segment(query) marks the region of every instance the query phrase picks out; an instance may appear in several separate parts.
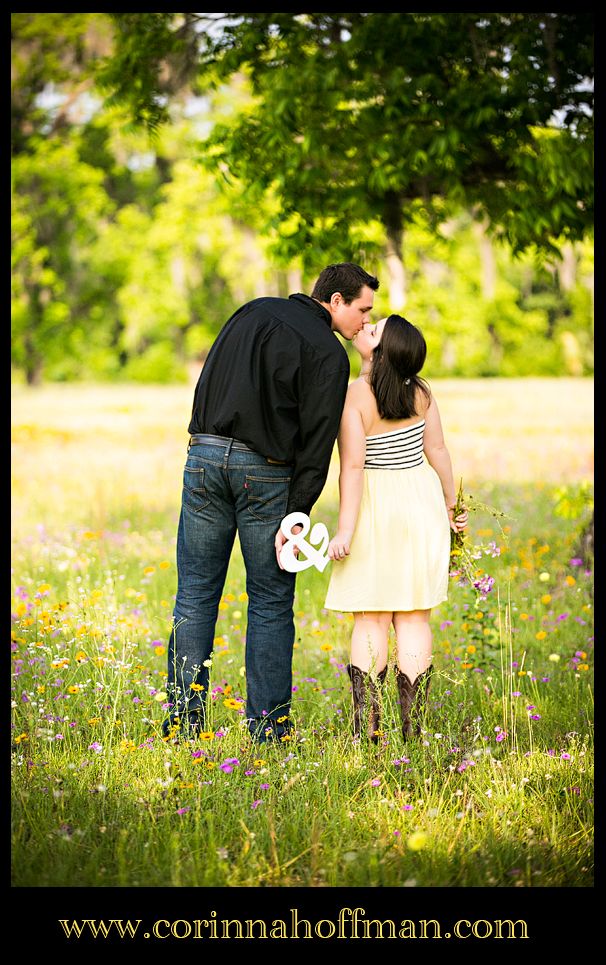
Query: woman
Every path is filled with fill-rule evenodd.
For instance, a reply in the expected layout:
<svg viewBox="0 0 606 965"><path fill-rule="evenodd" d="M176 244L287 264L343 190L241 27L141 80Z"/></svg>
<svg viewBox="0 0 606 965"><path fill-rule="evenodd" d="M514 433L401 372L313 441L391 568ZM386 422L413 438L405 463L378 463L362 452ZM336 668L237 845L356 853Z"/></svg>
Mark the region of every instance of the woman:
<svg viewBox="0 0 606 965"><path fill-rule="evenodd" d="M349 386L339 430L340 478L340 506L337 533L329 544L328 555L334 562L325 607L354 614L349 673L352 682L355 736L363 731L375 742L380 722L377 681L382 684L387 672L389 627L394 626L397 645L396 676L404 739L420 731L419 719L425 702L432 670L431 608L447 599L451 532L463 530L468 522L465 509L454 519L456 496L450 457L445 445L437 403L426 382L418 376L426 359L426 343L422 333L402 316L391 315L375 324L366 323L353 342L363 361L360 377Z"/></svg>

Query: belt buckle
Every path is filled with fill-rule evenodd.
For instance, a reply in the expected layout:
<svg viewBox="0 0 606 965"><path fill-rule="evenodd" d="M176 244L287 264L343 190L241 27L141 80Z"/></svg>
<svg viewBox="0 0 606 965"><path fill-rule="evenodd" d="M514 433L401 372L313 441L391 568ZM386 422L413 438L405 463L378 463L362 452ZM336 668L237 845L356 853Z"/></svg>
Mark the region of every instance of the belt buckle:
<svg viewBox="0 0 606 965"><path fill-rule="evenodd" d="M269 457L266 457L267 461L269 464L278 465L287 465L286 461L282 460L276 460Z"/></svg>

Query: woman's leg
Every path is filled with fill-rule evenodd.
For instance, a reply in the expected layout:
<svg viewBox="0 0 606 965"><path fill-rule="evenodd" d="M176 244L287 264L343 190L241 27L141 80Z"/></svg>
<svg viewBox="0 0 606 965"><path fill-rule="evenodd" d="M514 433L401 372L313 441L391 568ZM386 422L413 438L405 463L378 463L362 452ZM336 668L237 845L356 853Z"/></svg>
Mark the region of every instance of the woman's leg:
<svg viewBox="0 0 606 965"><path fill-rule="evenodd" d="M432 634L429 620L431 610L419 610L394 613L394 626L396 631L398 668L396 672L398 695L404 740L413 735L421 735L421 721L424 714L432 669Z"/></svg>
<svg viewBox="0 0 606 965"><path fill-rule="evenodd" d="M347 668L352 684L352 690L354 721L354 736L359 737L364 733L374 742L378 741L380 724L380 688L384 681L387 670L389 628L392 620L392 613L382 612L367 613L359 612L354 614L354 626L351 642L351 662Z"/></svg>
<svg viewBox="0 0 606 965"><path fill-rule="evenodd" d="M384 670L387 665L388 655L388 641L389 629L393 616L392 612L358 612L354 614L354 625L351 641L351 663L364 672L372 671L377 674Z"/></svg>
<svg viewBox="0 0 606 965"><path fill-rule="evenodd" d="M404 611L394 613L393 618L397 643L397 663L400 670L407 675L411 683L432 664L432 632L430 624L431 609L426 610Z"/></svg>

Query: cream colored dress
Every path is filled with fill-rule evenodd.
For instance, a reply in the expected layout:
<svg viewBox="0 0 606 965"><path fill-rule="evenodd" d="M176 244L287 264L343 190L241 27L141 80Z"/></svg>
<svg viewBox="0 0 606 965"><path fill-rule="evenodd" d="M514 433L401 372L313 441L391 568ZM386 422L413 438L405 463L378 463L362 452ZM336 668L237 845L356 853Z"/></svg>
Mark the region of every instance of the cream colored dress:
<svg viewBox="0 0 606 965"><path fill-rule="evenodd" d="M325 605L328 609L351 612L372 611L406 611L432 608L447 599L450 551L450 527L440 479L423 454L423 435L425 425L423 421L385 433L367 436L363 491L358 519L348 556L343 561L331 563L331 574Z"/></svg>

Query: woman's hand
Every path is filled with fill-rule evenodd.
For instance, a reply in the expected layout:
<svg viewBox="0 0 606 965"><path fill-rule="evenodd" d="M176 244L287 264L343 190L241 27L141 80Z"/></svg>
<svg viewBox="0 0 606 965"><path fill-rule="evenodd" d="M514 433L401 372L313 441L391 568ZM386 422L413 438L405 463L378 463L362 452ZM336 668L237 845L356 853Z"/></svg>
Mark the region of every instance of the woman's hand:
<svg viewBox="0 0 606 965"><path fill-rule="evenodd" d="M455 533L464 530L468 522L468 513L466 507L461 507L455 519L454 515L455 507L452 506L447 508L448 516L449 517L450 527Z"/></svg>
<svg viewBox="0 0 606 965"><path fill-rule="evenodd" d="M336 561L340 561L349 555L351 541L353 534L347 531L338 531L329 544L327 552L329 559Z"/></svg>

